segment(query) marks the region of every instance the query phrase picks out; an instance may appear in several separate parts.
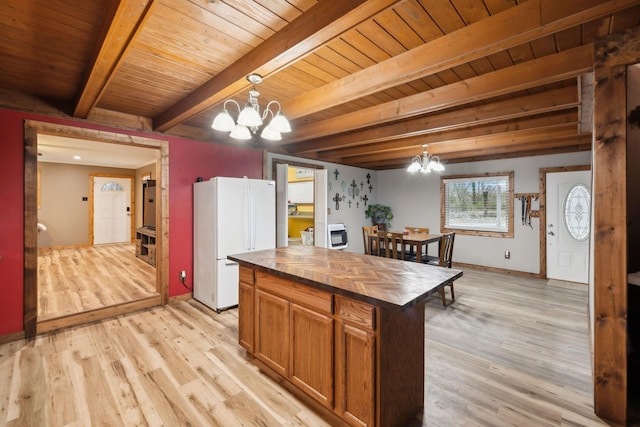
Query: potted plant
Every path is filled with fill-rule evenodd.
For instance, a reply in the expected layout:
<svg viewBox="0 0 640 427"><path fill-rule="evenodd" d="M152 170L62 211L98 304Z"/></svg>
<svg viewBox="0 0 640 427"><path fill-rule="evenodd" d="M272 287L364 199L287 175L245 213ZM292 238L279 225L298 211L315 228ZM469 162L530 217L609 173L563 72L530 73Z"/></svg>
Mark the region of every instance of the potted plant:
<svg viewBox="0 0 640 427"><path fill-rule="evenodd" d="M392 211L390 207L379 204L370 204L365 212L366 219L370 217L373 225L378 225L381 230L387 230L390 225L390 220L393 219L393 215Z"/></svg>

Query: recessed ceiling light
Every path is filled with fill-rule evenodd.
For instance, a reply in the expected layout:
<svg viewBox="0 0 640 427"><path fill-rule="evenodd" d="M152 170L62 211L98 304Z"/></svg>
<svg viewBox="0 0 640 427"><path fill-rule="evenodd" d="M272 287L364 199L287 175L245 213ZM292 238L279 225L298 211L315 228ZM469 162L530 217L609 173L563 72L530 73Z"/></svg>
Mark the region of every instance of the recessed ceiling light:
<svg viewBox="0 0 640 427"><path fill-rule="evenodd" d="M77 155L74 155L73 158L75 160L81 160L81 156Z"/></svg>

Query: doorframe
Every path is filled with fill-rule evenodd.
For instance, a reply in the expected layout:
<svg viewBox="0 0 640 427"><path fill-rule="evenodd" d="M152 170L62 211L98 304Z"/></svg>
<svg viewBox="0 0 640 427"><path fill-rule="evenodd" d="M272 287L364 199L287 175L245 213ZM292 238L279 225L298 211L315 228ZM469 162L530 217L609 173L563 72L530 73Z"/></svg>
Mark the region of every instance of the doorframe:
<svg viewBox="0 0 640 427"><path fill-rule="evenodd" d="M130 207L130 212L134 214L130 216L130 242L135 242L135 236L135 177L130 175L110 174L93 173L89 175L89 245L93 246L94 242L94 229L95 199L95 192L94 185L96 177L103 178L111 178L130 179L130 199L129 203Z"/></svg>
<svg viewBox="0 0 640 427"><path fill-rule="evenodd" d="M296 167L310 169L326 169L325 165L319 164L305 163L303 162L278 158L273 158L271 166L272 168L272 174L271 176L273 181L275 181L277 166L279 164L286 164L291 167Z"/></svg>
<svg viewBox="0 0 640 427"><path fill-rule="evenodd" d="M577 166L542 168L539 169L539 201L540 219L539 223L540 245L539 251L540 255L539 263L540 267L539 277L546 279L547 277L547 256L546 219L546 182L548 173L569 172L591 170L591 165L579 165Z"/></svg>
<svg viewBox="0 0 640 427"><path fill-rule="evenodd" d="M23 310L24 332L26 338L33 338L38 334L37 313L38 292L37 229L37 146L38 134L43 134L92 140L100 142L142 147L156 150L156 173L158 186L160 190L159 203L156 203L156 217L161 219L156 224L157 257L156 262L156 290L160 296L147 302L150 306L167 304L168 300L169 238L168 233L169 217L168 213L169 143L163 140L109 131L91 129L34 120L25 120L24 125L24 259L24 289ZM96 320L114 316L128 310L141 308L140 304L124 304L121 311L108 307L91 311L86 320Z"/></svg>

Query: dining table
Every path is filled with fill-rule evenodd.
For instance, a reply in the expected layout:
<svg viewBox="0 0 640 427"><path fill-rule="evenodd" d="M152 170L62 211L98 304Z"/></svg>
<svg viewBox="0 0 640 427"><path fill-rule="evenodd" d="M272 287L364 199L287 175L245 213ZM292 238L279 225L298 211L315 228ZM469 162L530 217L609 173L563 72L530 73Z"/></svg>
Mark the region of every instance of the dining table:
<svg viewBox="0 0 640 427"><path fill-rule="evenodd" d="M403 233L403 242L412 247L415 251L417 262L422 262L422 258L421 256L423 246L425 249L425 253L428 253L428 245L432 243L438 243L438 248L437 253L439 256L440 250L441 234L419 233L410 232L406 234L402 231L387 231L394 233ZM369 245L372 247L373 239L377 239L377 235L372 233L369 237Z"/></svg>

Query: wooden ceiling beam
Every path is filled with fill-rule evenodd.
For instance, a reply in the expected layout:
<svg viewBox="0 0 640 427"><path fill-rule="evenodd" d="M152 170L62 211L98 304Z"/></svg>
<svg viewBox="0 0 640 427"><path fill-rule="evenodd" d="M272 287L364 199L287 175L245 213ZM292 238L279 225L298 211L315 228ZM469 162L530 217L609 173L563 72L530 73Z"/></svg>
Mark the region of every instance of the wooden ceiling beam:
<svg viewBox="0 0 640 427"><path fill-rule="evenodd" d="M446 164L454 163L471 162L480 161L495 160L546 155L554 155L566 153L573 153L577 152L590 151L592 147L591 142L591 136L580 137L578 141L568 140L564 142L559 141L557 145L551 146L548 145L539 149L525 149L515 152L513 151L501 153L492 153L468 155L467 157L461 157L454 159L448 159Z"/></svg>
<svg viewBox="0 0 640 427"><path fill-rule="evenodd" d="M540 156L541 155L552 155L566 153L571 153L592 150L590 135L585 137L580 137L577 141L572 139L562 140L558 141L558 144L551 146L547 145L539 148L529 148L519 151L491 152L475 153L471 152L456 154L455 157L447 158L445 164L463 163L494 160L501 160L514 158ZM398 161L392 162L374 162L367 164L350 165L353 166L380 170L387 169L408 168L409 162L406 158L403 162Z"/></svg>
<svg viewBox="0 0 640 427"><path fill-rule="evenodd" d="M446 164L512 158L582 151L589 151L591 148L591 142L592 138L591 134L555 138L552 145L548 141L538 140L519 145L515 147L511 146L500 146L490 149L482 149L460 151L456 152L439 154L438 157ZM352 161L344 163L354 166L366 168L379 169L405 168L409 165L412 157L400 157L398 158L382 159L373 161L361 162L356 163Z"/></svg>
<svg viewBox="0 0 640 427"><path fill-rule="evenodd" d="M542 140L534 141L518 145L514 151L514 147L508 145L491 148L492 149L481 148L474 150L461 151L439 156L444 162L449 162L449 159L470 158L481 156L486 156L492 154L496 154L500 155L504 154L549 150L550 148L565 147L571 147L584 144L590 142L592 138L590 134L585 135L577 135L552 139L553 144L550 144L551 141Z"/></svg>
<svg viewBox="0 0 640 427"><path fill-rule="evenodd" d="M498 96L576 77L592 70L593 64L593 43L585 45L522 63L496 71L417 94L325 120L319 121L295 129L286 140L294 142L317 138L341 132L387 123L391 121L409 118L443 109L457 106L467 103Z"/></svg>
<svg viewBox="0 0 640 427"><path fill-rule="evenodd" d="M569 112L525 118L519 120L496 124L492 123L458 129L396 140L339 149L318 152L318 158L326 161L347 160L347 157L380 152L386 152L406 148L412 148L416 150L416 154L422 153L422 144L435 144L447 141L487 136L494 136L510 132L531 129L537 129L571 125L578 129L578 111Z"/></svg>
<svg viewBox="0 0 640 427"><path fill-rule="evenodd" d="M574 108L579 105L579 100L577 86L569 86L562 88L509 100L500 101L488 104L400 122L319 139L290 144L286 144L282 146L285 151L294 151L299 154L335 149L342 147L350 147L397 139L429 134L443 131L495 122Z"/></svg>
<svg viewBox="0 0 640 427"><path fill-rule="evenodd" d="M469 62L575 26L621 10L634 4L635 0L586 0L580 3L573 0L530 0L524 3L465 27L406 52L282 103L283 110L290 120L315 113L344 103L458 66Z"/></svg>
<svg viewBox="0 0 640 427"><path fill-rule="evenodd" d="M398 2L398 0L345 0L337 2L321 1L256 47L247 54L213 77L187 96L154 118L154 126L157 131L164 131L249 87L250 83L244 78L250 74L256 72L266 77L288 66L315 51L329 41Z"/></svg>
<svg viewBox="0 0 640 427"><path fill-rule="evenodd" d="M515 149L518 145L541 141L551 141L558 138L573 137L578 137L578 129L575 123L558 126L538 128L507 132L495 135L488 135L450 140L429 144L428 153L434 155L441 155L472 150L498 148L504 146L509 146ZM421 147L417 152L415 146L411 147L404 147L397 150L351 156L346 159L349 163L359 163L378 160L405 158L409 159L422 153Z"/></svg>
<svg viewBox="0 0 640 427"><path fill-rule="evenodd" d="M106 12L99 39L96 43L91 62L76 100L73 115L75 117L87 118L102 96L108 84L120 66L127 51L143 26L144 21L150 16L155 4L154 0L122 0L118 2L109 2L110 6Z"/></svg>

